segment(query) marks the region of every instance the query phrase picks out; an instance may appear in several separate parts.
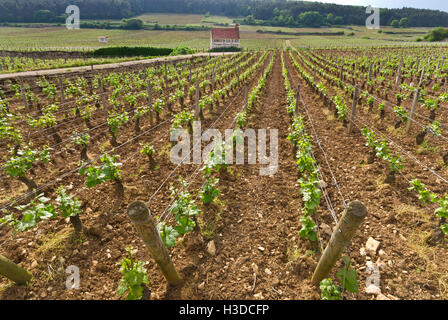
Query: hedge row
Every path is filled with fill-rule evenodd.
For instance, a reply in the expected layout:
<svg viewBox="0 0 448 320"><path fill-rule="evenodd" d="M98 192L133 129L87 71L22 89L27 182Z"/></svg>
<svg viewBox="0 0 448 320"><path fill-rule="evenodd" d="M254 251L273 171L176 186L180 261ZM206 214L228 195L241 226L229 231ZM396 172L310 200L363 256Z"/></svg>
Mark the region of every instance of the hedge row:
<svg viewBox="0 0 448 320"><path fill-rule="evenodd" d="M120 57L147 56L166 56L170 55L173 51L173 49L169 48L144 47L143 47L109 47L105 48L101 48L93 51L93 57Z"/></svg>
<svg viewBox="0 0 448 320"><path fill-rule="evenodd" d="M234 47L223 47L219 48L214 48L209 50L209 52L238 52L242 51L242 48Z"/></svg>

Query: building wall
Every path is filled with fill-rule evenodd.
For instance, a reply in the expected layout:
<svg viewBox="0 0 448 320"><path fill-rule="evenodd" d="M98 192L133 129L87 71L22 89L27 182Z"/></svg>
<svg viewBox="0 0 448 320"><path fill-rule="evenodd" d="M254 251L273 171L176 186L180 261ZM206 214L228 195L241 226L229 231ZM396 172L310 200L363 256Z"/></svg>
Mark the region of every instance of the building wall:
<svg viewBox="0 0 448 320"><path fill-rule="evenodd" d="M212 40L211 38L211 48L215 48L230 47L240 47L240 40L229 39L223 40Z"/></svg>

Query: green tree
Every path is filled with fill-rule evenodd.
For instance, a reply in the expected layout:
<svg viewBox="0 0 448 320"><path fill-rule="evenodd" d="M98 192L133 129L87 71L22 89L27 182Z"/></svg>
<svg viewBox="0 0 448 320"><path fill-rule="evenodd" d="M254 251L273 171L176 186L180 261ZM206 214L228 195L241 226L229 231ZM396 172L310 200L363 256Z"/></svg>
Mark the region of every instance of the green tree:
<svg viewBox="0 0 448 320"><path fill-rule="evenodd" d="M298 18L298 22L303 26L310 27L320 27L323 23L323 18L321 14L319 12L315 11L308 11L310 12L305 12L300 14Z"/></svg>
<svg viewBox="0 0 448 320"><path fill-rule="evenodd" d="M335 24L335 19L334 14L330 13L329 13L326 18L326 22L328 25L332 25Z"/></svg>
<svg viewBox="0 0 448 320"><path fill-rule="evenodd" d="M400 28L407 28L409 25L409 19L406 17L405 17L401 19L399 23Z"/></svg>
<svg viewBox="0 0 448 320"><path fill-rule="evenodd" d="M49 10L38 10L34 15L34 21L39 22L52 22L56 19L56 15L52 12Z"/></svg>
<svg viewBox="0 0 448 320"><path fill-rule="evenodd" d="M390 24L391 27L398 28L400 25L400 21L396 19L394 20L392 20Z"/></svg>
<svg viewBox="0 0 448 320"><path fill-rule="evenodd" d="M437 41L441 41L447 38L448 38L448 29L443 28L441 27L442 28L437 28L430 31L430 33L425 36L425 40L433 42Z"/></svg>
<svg viewBox="0 0 448 320"><path fill-rule="evenodd" d="M143 27L143 21L140 19L123 19L121 25L123 29L131 30L135 30L142 29Z"/></svg>
<svg viewBox="0 0 448 320"><path fill-rule="evenodd" d="M253 16L254 15L249 15L245 18L245 22L250 25L251 25L255 24L255 20Z"/></svg>
<svg viewBox="0 0 448 320"><path fill-rule="evenodd" d="M344 23L344 19L340 16L336 16L334 20L334 24L337 25L343 25Z"/></svg>

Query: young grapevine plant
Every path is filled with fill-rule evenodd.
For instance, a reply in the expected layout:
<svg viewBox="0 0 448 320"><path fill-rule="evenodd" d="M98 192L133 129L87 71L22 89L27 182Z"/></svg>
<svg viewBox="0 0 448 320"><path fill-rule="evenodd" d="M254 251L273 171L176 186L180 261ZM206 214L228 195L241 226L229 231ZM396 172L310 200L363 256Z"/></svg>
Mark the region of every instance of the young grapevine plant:
<svg viewBox="0 0 448 320"><path fill-rule="evenodd" d="M31 229L35 227L39 221L51 219L56 217L57 213L54 205L49 203L50 199L45 197L44 194L40 194L33 200L28 204L14 207L19 211L23 212L23 216L22 219L18 219L13 213L5 216L4 218L0 219L0 223L8 225L14 229L14 234Z"/></svg>
<svg viewBox="0 0 448 320"><path fill-rule="evenodd" d="M341 300L342 298L342 294L340 288L335 284L334 284L332 279L328 278L329 279L323 279L320 283L321 296L321 300Z"/></svg>
<svg viewBox="0 0 448 320"><path fill-rule="evenodd" d="M92 166L88 167L82 166L78 173L86 176L86 187L91 188L104 182L108 180L116 181L120 181L121 174L120 173L120 169L122 164L117 162L118 156L112 156L105 154L101 156L100 160L103 164L100 166Z"/></svg>
<svg viewBox="0 0 448 320"><path fill-rule="evenodd" d="M196 225L196 223L192 218L201 212L192 198L192 195L185 189L188 187L188 183L181 178L179 180L182 189L182 191L175 189L173 185L170 186L171 196L175 200L169 209L169 212L173 215L176 222L175 227L166 226L163 222L159 223L158 228L161 234L162 240L167 248L170 248L175 245L176 239L180 236L192 231Z"/></svg>
<svg viewBox="0 0 448 320"><path fill-rule="evenodd" d="M220 191L215 186L219 183L219 179L214 178L210 178L208 179L207 179L203 187L201 188L200 193L201 199L204 204L209 204L213 202L215 198L219 197L221 195Z"/></svg>
<svg viewBox="0 0 448 320"><path fill-rule="evenodd" d="M144 262L139 260L135 260L134 256L137 251L129 247L125 250L128 252L128 257L122 259L121 262L120 272L122 275L117 291L118 296L122 296L126 294L125 300L140 300L143 298L144 290L145 286L149 284L149 280L146 269L144 267Z"/></svg>
<svg viewBox="0 0 448 320"><path fill-rule="evenodd" d="M442 219L442 223L440 227L444 234L448 234L448 224L444 223L448 218L448 194L446 194L442 197L439 198L437 195L431 192L427 189L426 185L419 180L415 179L410 182L412 186L407 190L414 191L418 194L418 198L423 206L424 205L434 203L438 203L439 207L435 209L435 213L438 218Z"/></svg>

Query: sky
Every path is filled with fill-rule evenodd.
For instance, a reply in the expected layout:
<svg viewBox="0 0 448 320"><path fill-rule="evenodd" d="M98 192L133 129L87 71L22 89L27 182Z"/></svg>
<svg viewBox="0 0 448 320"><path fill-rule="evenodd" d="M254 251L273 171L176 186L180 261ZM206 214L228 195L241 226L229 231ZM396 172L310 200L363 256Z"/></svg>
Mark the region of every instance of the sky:
<svg viewBox="0 0 448 320"><path fill-rule="evenodd" d="M388 8L398 8L407 7L427 9L434 9L448 12L448 1L444 0L382 0L310 0L313 1L341 4L348 5L356 5L365 6L372 5L373 7Z"/></svg>

